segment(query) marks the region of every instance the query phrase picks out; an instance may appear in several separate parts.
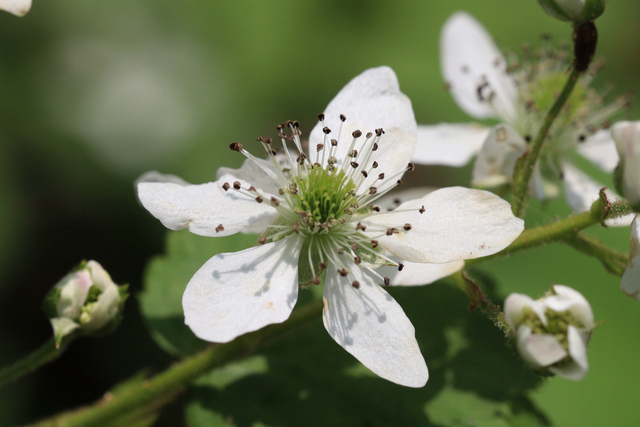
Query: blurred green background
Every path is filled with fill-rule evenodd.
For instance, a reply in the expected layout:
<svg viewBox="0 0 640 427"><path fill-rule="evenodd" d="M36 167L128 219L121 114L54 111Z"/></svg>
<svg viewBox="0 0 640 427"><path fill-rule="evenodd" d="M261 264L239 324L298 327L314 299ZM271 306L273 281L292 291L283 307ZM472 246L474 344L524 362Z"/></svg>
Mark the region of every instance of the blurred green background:
<svg viewBox="0 0 640 427"><path fill-rule="evenodd" d="M143 172L155 169L197 183L212 180L219 165L239 165L242 159L227 149L229 142L249 143L260 135L275 136L275 125L287 119L299 119L306 134L315 125L316 117L344 84L370 66L389 65L396 71L403 91L411 98L418 123L469 121L446 92L439 70L438 39L441 25L455 10L468 10L486 26L500 46L519 52L522 44L541 45L540 35L547 32L557 41L570 41L571 27L544 15L535 0L369 1L163 1L58 2L34 0L32 11L22 20L5 13L0 15L0 363L13 361L49 338L51 329L39 306L49 288L81 259L98 259L118 283L130 283L133 295L141 292L144 267L151 256L163 253L165 229L136 203L132 182ZM589 357L591 369L586 379L577 383L556 379L544 380L531 397L555 424L563 426L635 425L640 417L637 393L640 382L640 304L619 292L619 278L607 274L597 262L560 245L551 245L481 266L497 283L498 296L516 291L538 296L556 282L577 288L591 301L597 320L604 321L593 336ZM108 338L78 340L59 360L26 379L0 391L0 425L21 424L98 399L110 387L146 367L156 373L173 361L150 339L134 297L128 302L122 327ZM640 1L614 0L597 23L599 31L598 55L608 62L594 83L602 88L609 79L616 83L612 95L639 89L640 53ZM469 183L469 169L421 168L411 181L434 186ZM561 201L545 206L534 204L527 225L541 224L569 212ZM620 250L628 250L628 229L591 231ZM419 334L427 329L424 311L435 303L405 307ZM157 425L183 425L180 400L164 411ZM441 291L428 287L398 291L412 301L437 297ZM433 378L425 388L436 387L437 369L421 344ZM456 316L480 316L464 312L465 297L459 293ZM481 361L483 349L472 344L467 350ZM628 116L639 119L639 107L632 107ZM474 357L469 358L466 369L473 373ZM499 378L487 376L487 388Z"/></svg>

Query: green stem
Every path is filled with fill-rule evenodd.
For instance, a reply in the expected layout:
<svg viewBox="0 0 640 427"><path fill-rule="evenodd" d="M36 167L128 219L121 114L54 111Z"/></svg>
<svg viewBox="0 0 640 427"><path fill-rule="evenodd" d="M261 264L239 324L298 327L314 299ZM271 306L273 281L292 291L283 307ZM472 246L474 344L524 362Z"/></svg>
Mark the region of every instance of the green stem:
<svg viewBox="0 0 640 427"><path fill-rule="evenodd" d="M56 348L55 340L52 338L38 349L26 357L0 370L0 387L18 379L23 376L35 370L41 366L54 360L62 354L68 342L61 345L60 348Z"/></svg>
<svg viewBox="0 0 640 427"><path fill-rule="evenodd" d="M599 240L595 238L579 233L566 237L565 242L584 254L595 257L600 261L607 271L618 276L622 276L628 263L628 256L612 249L608 247Z"/></svg>
<svg viewBox="0 0 640 427"><path fill-rule="evenodd" d="M173 397L182 392L190 382L214 368L254 352L257 346L263 343L268 337L284 333L301 324L317 318L322 306L322 301L314 301L294 311L286 322L268 327L242 336L228 343L213 345L192 357L185 359L172 367L148 380L136 383L121 390L110 393L92 406L60 414L33 425L36 426L76 427L103 426L107 423L120 420L125 416L142 408L146 409L146 414L166 403Z"/></svg>
<svg viewBox="0 0 640 427"><path fill-rule="evenodd" d="M570 96L577 82L580 73L574 65L562 91L547 114L539 131L536 137L533 141L528 152L519 164L514 175L513 192L512 209L515 216L522 217L528 203L529 191L529 183L544 144L547 140L547 136L552 125L566 102Z"/></svg>
<svg viewBox="0 0 640 427"><path fill-rule="evenodd" d="M461 270L451 275L451 276L456 284L462 291L466 293L469 299L469 311L478 308L481 312L484 315L494 322L494 324L506 334L508 333L509 329L508 324L504 315L498 306L492 302L490 298L486 296L478 285L469 277L465 271Z"/></svg>
<svg viewBox="0 0 640 427"><path fill-rule="evenodd" d="M574 215L556 222L523 231L519 237L507 248L493 255L481 258L473 259L464 262L468 265L473 265L487 260L512 254L521 250L537 246L554 241L568 239L575 235L578 231L585 228L599 223L610 214L611 206L607 200L602 197L594 202L589 211Z"/></svg>

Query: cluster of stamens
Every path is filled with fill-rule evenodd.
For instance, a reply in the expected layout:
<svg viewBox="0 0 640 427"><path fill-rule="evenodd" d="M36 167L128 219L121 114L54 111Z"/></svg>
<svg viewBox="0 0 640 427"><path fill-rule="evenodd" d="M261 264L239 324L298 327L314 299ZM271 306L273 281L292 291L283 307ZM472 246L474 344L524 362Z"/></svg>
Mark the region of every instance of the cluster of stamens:
<svg viewBox="0 0 640 427"><path fill-rule="evenodd" d="M302 133L298 121L288 121L277 126L278 134L282 146L280 150L274 149L274 143L270 137L257 137L263 147L271 164L254 157L239 143L232 143L229 148L244 155L264 171L275 183L278 188L278 196L269 196L252 186L246 188L238 181L231 183L225 182L221 187L226 191L235 191L252 198L258 203L269 202L279 213L278 219L266 228L257 241L260 245L295 235L304 238L299 264L308 265L311 275L307 284L319 284L324 271L333 267L340 276L348 279L354 288L359 288L360 284L351 273L354 268L363 268L387 286L390 282L389 277L383 277L374 270L381 265L392 265L401 270L403 265L391 259L383 253L376 238L410 231L413 226L406 224L393 228L376 230L375 226L367 225L362 222L365 218L380 213L381 209L374 202L402 183L401 178L405 171L414 169L413 163L391 175L379 171L380 165L373 158L385 133L381 128L365 134L360 130L352 131L350 140L341 137L346 117L340 114L340 126L336 134L324 124L324 114L319 114L324 140L316 145L312 160L303 151ZM340 144L349 144L344 161L339 161L337 154Z"/></svg>
<svg viewBox="0 0 640 427"><path fill-rule="evenodd" d="M477 82L476 96L478 100L491 106L498 116L514 128L529 143L539 130L547 114L566 83L573 56L566 43L555 49L551 44L548 37L544 37L545 43L541 49L533 50L529 47L524 47L522 61L513 52L507 56L506 63L500 58L495 58L494 65L499 73L515 82L518 94L518 100L514 117L513 111L496 92L484 75L475 75L468 65L462 65L462 71ZM604 98L612 88L611 83L600 92L588 86L603 66L603 60L593 62L588 71L581 74L571 96L562 109L548 136L550 142L546 144L540 160L544 174L550 177L561 178L560 160L579 143L583 142L597 131L611 126L611 118L630 106L633 94L629 93L619 96L612 102L607 103Z"/></svg>

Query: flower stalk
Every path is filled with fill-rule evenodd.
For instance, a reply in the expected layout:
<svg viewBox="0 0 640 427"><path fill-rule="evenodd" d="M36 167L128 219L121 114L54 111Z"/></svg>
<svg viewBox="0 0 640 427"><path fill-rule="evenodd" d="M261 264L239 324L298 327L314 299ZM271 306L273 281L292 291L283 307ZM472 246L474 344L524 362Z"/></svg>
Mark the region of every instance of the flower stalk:
<svg viewBox="0 0 640 427"><path fill-rule="evenodd" d="M523 216L527 206L529 195L529 183L548 134L553 123L569 98L576 84L580 74L576 66L573 66L562 91L547 114L539 131L532 143L528 152L518 161L514 174L512 208L514 215L521 217Z"/></svg>
<svg viewBox="0 0 640 427"><path fill-rule="evenodd" d="M55 339L51 338L38 349L27 356L0 370L0 388L10 383L17 380L23 376L54 360L60 356L71 341L71 339L65 339L57 348Z"/></svg>

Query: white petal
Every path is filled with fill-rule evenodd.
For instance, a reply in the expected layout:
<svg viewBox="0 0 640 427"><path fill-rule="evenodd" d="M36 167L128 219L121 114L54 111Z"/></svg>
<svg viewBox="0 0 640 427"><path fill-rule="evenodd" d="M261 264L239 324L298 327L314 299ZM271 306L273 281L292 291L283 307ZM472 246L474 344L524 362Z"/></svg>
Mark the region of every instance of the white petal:
<svg viewBox="0 0 640 427"><path fill-rule="evenodd" d="M577 146L577 152L598 166L606 172L613 172L619 161L619 157L616 149L616 145L612 138L610 130L602 129L589 137L582 143Z"/></svg>
<svg viewBox="0 0 640 427"><path fill-rule="evenodd" d="M288 318L296 303L298 292L298 261L302 239L294 236L271 243L247 249L240 252L218 254L206 262L189 281L182 300L186 323L198 338L213 342L228 342L245 333L257 330L269 324L280 323Z"/></svg>
<svg viewBox="0 0 640 427"><path fill-rule="evenodd" d="M436 190L436 187L412 187L397 191L397 190L392 191L381 197L375 201L375 205L379 207L383 211L391 211L398 207L401 204L407 201L420 198Z"/></svg>
<svg viewBox="0 0 640 427"><path fill-rule="evenodd" d="M626 269L622 277L621 284L621 290L630 297L640 300L640 222L637 214L631 225L629 264Z"/></svg>
<svg viewBox="0 0 640 427"><path fill-rule="evenodd" d="M553 373L567 379L577 381L583 379L588 371L588 363L586 355L587 347L586 348L587 343L579 331L574 326L570 325L568 329L568 333L569 353L573 362L560 367L550 367L549 370Z"/></svg>
<svg viewBox="0 0 640 427"><path fill-rule="evenodd" d="M114 286L108 286L100 296L90 312L90 321L81 326L83 332L89 333L98 330L106 325L110 321L114 319L118 312L121 298L117 286L113 285Z"/></svg>
<svg viewBox="0 0 640 427"><path fill-rule="evenodd" d="M535 368L539 368L546 367L559 361L566 357L567 353L560 343L556 339L553 335L541 334L532 334L530 328L526 326L521 326L517 332L517 347L522 358L530 365Z"/></svg>
<svg viewBox="0 0 640 427"><path fill-rule="evenodd" d="M191 184L176 175L168 174L163 174L156 171L149 171L140 176L135 182L137 188L137 184L145 182L148 183L171 183L186 186Z"/></svg>
<svg viewBox="0 0 640 427"><path fill-rule="evenodd" d="M318 123L311 132L309 146L315 148L318 143L329 143L325 137L339 140L336 155L339 166L345 160L352 138L351 133L358 128L363 134L358 140L361 145L366 133L373 132L378 128L384 129L385 133L380 140L379 149L372 154L371 161L376 161L380 164L379 171L388 174L392 174L405 168L410 161L415 148L417 125L410 101L400 90L396 75L391 68L384 66L367 70L350 81L336 96L324 110L326 126L333 131L328 136L323 133L323 123ZM365 189L376 179L373 173L365 183ZM310 157L316 162L317 151L312 148ZM342 113L346 118L346 122L342 123L339 117Z"/></svg>
<svg viewBox="0 0 640 427"><path fill-rule="evenodd" d="M418 126L417 141L416 149L413 156L413 162L426 165L441 165L458 167L467 164L470 160L480 149L489 132L488 128L475 123L463 124L452 124L442 123L434 126Z"/></svg>
<svg viewBox="0 0 640 427"><path fill-rule="evenodd" d="M50 321L54 332L54 336L56 341L60 341L63 337L69 334L80 327L80 325L74 321L66 317L59 317L57 318L51 318Z"/></svg>
<svg viewBox="0 0 640 427"><path fill-rule="evenodd" d="M394 211L372 215L362 222L368 226L366 234L379 242L382 247L401 259L412 262L442 263L485 256L495 253L503 249L519 236L524 227L524 221L514 216L508 203L490 192L459 187L452 187L435 191L424 197L403 203ZM399 233L388 236L384 231L390 228L398 229ZM413 227L408 231L404 231L403 226L408 223ZM425 210L422 215L419 211L422 206Z"/></svg>
<svg viewBox="0 0 640 427"><path fill-rule="evenodd" d="M567 286L563 285L555 284L553 288L556 294L544 298L543 303L545 306L557 312L560 312L570 310L575 317L584 324L584 327L588 329L592 329L594 325L594 316L590 305L586 298L579 292Z"/></svg>
<svg viewBox="0 0 640 427"><path fill-rule="evenodd" d="M517 89L513 80L505 71L506 65L505 59L481 24L468 14L463 12L457 12L448 19L442 30L440 42L441 62L441 68L444 79L450 87L453 97L461 108L468 114L478 119L499 117L508 122L513 122L516 114ZM478 94L479 88L485 81L489 88L494 94L492 104L481 101Z"/></svg>
<svg viewBox="0 0 640 427"><path fill-rule="evenodd" d="M491 129L480 151L474 164L472 175L472 185L475 187L491 187L511 183L516 162L524 153L527 149L527 145L524 139L510 126L506 124L499 124Z"/></svg>
<svg viewBox="0 0 640 427"><path fill-rule="evenodd" d="M31 0L0 0L0 10L4 10L13 14L17 16L23 16L30 10L31 6Z"/></svg>
<svg viewBox="0 0 640 427"><path fill-rule="evenodd" d="M525 294L513 293L506 298L504 304L504 311L507 322L512 330L517 330L521 320L520 317L524 308L528 307L534 311L545 326L547 323L546 317L544 313L544 307Z"/></svg>
<svg viewBox="0 0 640 427"><path fill-rule="evenodd" d="M348 280L333 272L328 274L325 282L323 320L325 327L333 339L347 351L359 360L365 366L381 377L398 384L410 387L423 387L428 379L428 370L415 338L415 329L398 303L385 291L355 266L352 270L353 277L360 282L360 289L355 289Z"/></svg>
<svg viewBox="0 0 640 427"><path fill-rule="evenodd" d="M226 182L233 186L234 181L239 181L244 189L249 188L249 184L230 175L223 175L217 182L198 185L181 185L173 183L156 183L142 182L138 184L138 197L145 208L168 228L174 230L188 228L192 233L204 236L226 236L242 231L259 231L272 222L277 218L277 211L269 203L270 195L265 192L265 201L261 203L256 202L254 198L241 193L232 188L226 191L221 186Z"/></svg>
<svg viewBox="0 0 640 427"><path fill-rule="evenodd" d="M227 175L233 176L245 181L258 188L262 189L271 194L278 194L279 185L272 179L267 176L264 170L265 168L277 176L277 170L274 164L269 160L258 158L253 159L245 159L240 169L235 169L224 167L219 168L217 172L217 178ZM276 158L280 160L284 160L284 155L277 154ZM282 168L288 167L283 164Z"/></svg>
<svg viewBox="0 0 640 427"><path fill-rule="evenodd" d="M448 276L460 270L464 267L464 261L455 261L441 264L421 263L417 263L402 261L403 265L402 271L399 271L397 267L384 266L375 270L384 277L389 277L391 286L414 286L430 284L438 280Z"/></svg>
<svg viewBox="0 0 640 427"><path fill-rule="evenodd" d="M591 206L599 197L599 190L605 186L596 181L570 164L566 163L562 165L563 171L563 180L565 196L570 207L577 213L583 212L589 210ZM633 219L633 215L631 214L617 218L606 220L606 224L610 226L626 226L630 224ZM607 189L605 193L610 201L614 201L619 199L615 194Z"/></svg>
<svg viewBox="0 0 640 427"><path fill-rule="evenodd" d="M621 159L621 164L623 168L622 179L622 190L626 199L634 206L640 203L640 122L629 122L625 121L616 123L612 128L611 132Z"/></svg>

